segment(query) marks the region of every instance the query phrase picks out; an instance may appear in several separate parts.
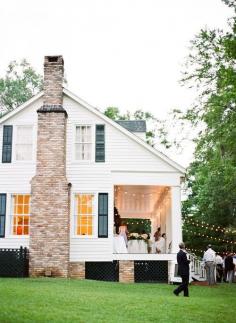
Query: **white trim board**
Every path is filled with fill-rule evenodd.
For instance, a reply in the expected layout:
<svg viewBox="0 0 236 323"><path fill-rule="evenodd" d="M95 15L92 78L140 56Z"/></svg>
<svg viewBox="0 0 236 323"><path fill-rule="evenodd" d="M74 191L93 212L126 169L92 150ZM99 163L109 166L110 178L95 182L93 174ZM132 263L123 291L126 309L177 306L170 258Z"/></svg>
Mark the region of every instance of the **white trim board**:
<svg viewBox="0 0 236 323"><path fill-rule="evenodd" d="M171 261L176 260L176 254L138 254L134 254L128 253L126 254L113 254L113 260L139 260L146 261L150 260L153 261L153 260Z"/></svg>

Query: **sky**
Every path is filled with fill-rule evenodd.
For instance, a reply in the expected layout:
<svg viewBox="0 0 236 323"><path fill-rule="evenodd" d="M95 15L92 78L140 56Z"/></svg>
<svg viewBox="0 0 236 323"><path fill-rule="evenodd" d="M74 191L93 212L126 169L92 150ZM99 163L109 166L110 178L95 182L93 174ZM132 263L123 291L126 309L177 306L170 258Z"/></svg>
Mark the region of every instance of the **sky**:
<svg viewBox="0 0 236 323"><path fill-rule="evenodd" d="M152 112L157 118L165 118L169 111L174 108L186 109L194 99L196 93L180 86L179 82L185 58L189 52L190 41L203 27L214 28L227 28L227 19L234 14L221 0L79 0L8 0L0 2L0 28L1 32L0 69L0 75L3 76L9 62L26 58L39 73L43 74L43 59L45 55L63 55L65 64L65 73L69 89L77 95L92 105L102 110L109 106L117 106L122 112L140 109ZM184 159L181 155L176 158L182 161L182 165L186 166L191 158L192 148L186 148Z"/></svg>

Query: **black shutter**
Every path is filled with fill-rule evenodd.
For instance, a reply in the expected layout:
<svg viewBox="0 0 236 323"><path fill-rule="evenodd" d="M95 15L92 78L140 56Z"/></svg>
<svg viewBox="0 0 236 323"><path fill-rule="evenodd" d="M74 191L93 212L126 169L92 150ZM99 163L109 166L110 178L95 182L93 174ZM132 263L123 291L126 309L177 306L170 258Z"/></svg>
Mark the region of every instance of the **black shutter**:
<svg viewBox="0 0 236 323"><path fill-rule="evenodd" d="M0 237L5 237L5 225L6 209L6 194L0 194Z"/></svg>
<svg viewBox="0 0 236 323"><path fill-rule="evenodd" d="M105 126L103 125L96 125L96 143L95 160L97 162L105 162Z"/></svg>
<svg viewBox="0 0 236 323"><path fill-rule="evenodd" d="M98 237L101 238L107 238L108 236L108 193L99 193L98 198Z"/></svg>
<svg viewBox="0 0 236 323"><path fill-rule="evenodd" d="M2 163L11 163L12 155L12 140L13 126L8 125L4 125L3 130L3 137L2 154Z"/></svg>

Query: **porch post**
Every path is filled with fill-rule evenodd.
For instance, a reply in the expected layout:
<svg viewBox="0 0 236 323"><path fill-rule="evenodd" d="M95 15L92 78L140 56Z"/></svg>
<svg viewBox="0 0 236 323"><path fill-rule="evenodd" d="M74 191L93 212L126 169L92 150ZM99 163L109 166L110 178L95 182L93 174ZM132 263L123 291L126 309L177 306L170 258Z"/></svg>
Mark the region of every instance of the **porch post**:
<svg viewBox="0 0 236 323"><path fill-rule="evenodd" d="M171 252L173 253L177 253L179 248L178 247L179 243L182 242L182 228L181 207L181 195L180 186L172 186L171 189L171 225L172 243Z"/></svg>

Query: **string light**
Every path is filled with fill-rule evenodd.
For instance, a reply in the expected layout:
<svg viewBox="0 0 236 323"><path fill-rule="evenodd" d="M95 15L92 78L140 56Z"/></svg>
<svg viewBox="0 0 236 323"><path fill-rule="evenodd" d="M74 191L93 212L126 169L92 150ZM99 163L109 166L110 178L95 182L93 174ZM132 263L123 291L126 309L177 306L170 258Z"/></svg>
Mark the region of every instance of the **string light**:
<svg viewBox="0 0 236 323"><path fill-rule="evenodd" d="M130 223L126 222L128 223L123 222L124 225L130 224L135 225L137 225L141 223L143 224L146 222L142 221L138 221L140 222L128 222Z"/></svg>
<svg viewBox="0 0 236 323"><path fill-rule="evenodd" d="M230 244L236 244L236 242L223 239L210 236L207 235L202 233L196 232L193 231L185 228L183 228L184 231L192 233L195 235L199 235L198 236L209 238L208 239L213 241L213 240L221 242L224 242Z"/></svg>
<svg viewBox="0 0 236 323"><path fill-rule="evenodd" d="M140 225L142 224L145 230L150 231L151 229L151 221L148 219L129 219L125 218L127 219L122 219L122 225L128 225L126 226L133 225Z"/></svg>
<svg viewBox="0 0 236 323"><path fill-rule="evenodd" d="M139 198L151 197L156 196L160 194L159 192L155 192L143 193L134 193L126 191L122 192L119 192L119 195L125 195L127 197L133 197L137 196ZM117 192L115 189L115 193L117 194Z"/></svg>
<svg viewBox="0 0 236 323"><path fill-rule="evenodd" d="M229 233L233 233L232 229L227 228L225 227L214 225L214 224L212 225L204 221L200 221L189 218L184 220L185 223L196 225L196 226L208 229L212 231L219 232L219 231Z"/></svg>

